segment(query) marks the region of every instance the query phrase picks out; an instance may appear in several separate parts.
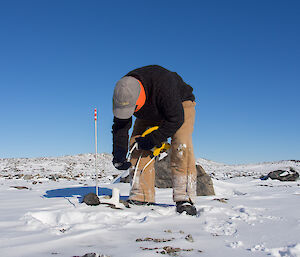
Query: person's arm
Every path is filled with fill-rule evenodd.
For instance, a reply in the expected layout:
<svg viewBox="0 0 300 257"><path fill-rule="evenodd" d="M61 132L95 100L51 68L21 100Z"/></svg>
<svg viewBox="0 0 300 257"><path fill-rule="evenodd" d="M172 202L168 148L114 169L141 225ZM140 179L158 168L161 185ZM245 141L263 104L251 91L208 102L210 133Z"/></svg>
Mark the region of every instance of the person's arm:
<svg viewBox="0 0 300 257"><path fill-rule="evenodd" d="M114 117L112 129L113 139L113 163L115 167L119 169L124 170L128 169L131 165L130 162L127 162L126 157L128 149L129 132L128 134L128 132L131 127L132 123L132 117L128 119L119 119L115 117Z"/></svg>

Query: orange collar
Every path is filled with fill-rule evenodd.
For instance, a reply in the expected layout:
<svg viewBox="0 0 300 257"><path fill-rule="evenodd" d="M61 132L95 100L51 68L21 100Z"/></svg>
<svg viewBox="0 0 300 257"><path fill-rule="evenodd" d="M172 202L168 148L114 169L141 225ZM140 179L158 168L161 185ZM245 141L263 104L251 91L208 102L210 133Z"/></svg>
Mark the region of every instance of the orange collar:
<svg viewBox="0 0 300 257"><path fill-rule="evenodd" d="M141 82L138 80L139 83L141 88L140 92L139 97L136 103L136 107L135 112L139 111L143 106L144 105L146 100L146 96L144 88Z"/></svg>

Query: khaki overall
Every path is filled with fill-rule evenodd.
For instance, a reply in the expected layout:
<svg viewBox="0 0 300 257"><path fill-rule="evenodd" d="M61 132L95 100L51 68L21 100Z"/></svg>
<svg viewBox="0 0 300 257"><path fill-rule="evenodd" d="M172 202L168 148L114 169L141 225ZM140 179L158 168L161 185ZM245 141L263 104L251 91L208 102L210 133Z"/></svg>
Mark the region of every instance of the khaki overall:
<svg viewBox="0 0 300 257"><path fill-rule="evenodd" d="M195 107L196 103L191 101L186 101L182 103L184 111L184 123L173 136L171 139L171 149L170 153L171 162L170 166L172 174L173 188L173 199L175 202L180 201L193 201L196 195L196 183L197 175L192 140L192 135L194 126L195 114ZM136 175L135 181L130 192L129 199L145 202L155 202L155 176L154 161L140 174L140 171L151 158L151 151L138 150L133 152L131 159L131 162L134 168L140 155L143 154L139 164L139 169ZM152 121L136 119L134 126L132 135L130 139L130 143L131 147L135 143L135 138L141 136L147 128L160 125ZM131 179L133 176L133 169L131 169Z"/></svg>

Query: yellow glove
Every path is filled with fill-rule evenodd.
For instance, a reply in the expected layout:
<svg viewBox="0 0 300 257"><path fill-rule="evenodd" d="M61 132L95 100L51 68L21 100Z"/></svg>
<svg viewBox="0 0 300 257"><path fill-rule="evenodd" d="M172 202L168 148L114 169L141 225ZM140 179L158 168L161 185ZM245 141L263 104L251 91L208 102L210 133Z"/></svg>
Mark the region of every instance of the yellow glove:
<svg viewBox="0 0 300 257"><path fill-rule="evenodd" d="M150 150L153 152L153 156L157 156L161 153L166 151L170 148L170 144L167 142L162 142L162 143L161 147L155 147ZM151 133L159 128L158 126L153 126L155 127L152 127L148 129L143 133L141 137L145 137L147 135Z"/></svg>

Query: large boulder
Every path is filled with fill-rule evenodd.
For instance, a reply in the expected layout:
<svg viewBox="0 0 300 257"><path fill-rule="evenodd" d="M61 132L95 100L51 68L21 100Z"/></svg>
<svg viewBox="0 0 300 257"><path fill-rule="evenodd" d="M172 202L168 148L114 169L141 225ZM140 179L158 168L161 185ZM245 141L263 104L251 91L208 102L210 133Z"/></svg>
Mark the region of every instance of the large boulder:
<svg viewBox="0 0 300 257"><path fill-rule="evenodd" d="M161 160L157 160L155 163L155 186L158 188L172 188L172 178L170 166L170 159L169 155L167 156Z"/></svg>
<svg viewBox="0 0 300 257"><path fill-rule="evenodd" d="M197 164L196 166L197 172L197 196L204 196L215 195L215 193L212 180L211 178L205 171L201 165Z"/></svg>
<svg viewBox="0 0 300 257"><path fill-rule="evenodd" d="M168 156L164 158L161 160L156 161L155 165L156 177L155 182L155 186L159 188L172 188L172 179L170 165L170 159L169 154ZM202 196L215 195L213 184L211 177L207 174L203 168L203 167L199 165L200 164L196 165L197 173L197 196Z"/></svg>

